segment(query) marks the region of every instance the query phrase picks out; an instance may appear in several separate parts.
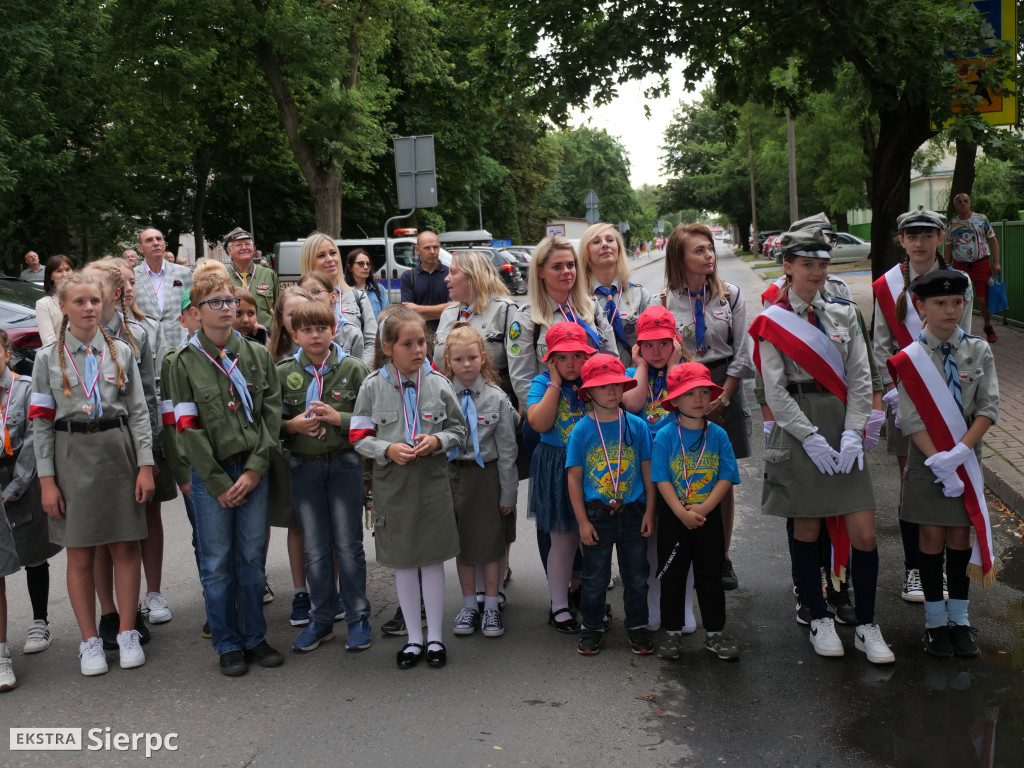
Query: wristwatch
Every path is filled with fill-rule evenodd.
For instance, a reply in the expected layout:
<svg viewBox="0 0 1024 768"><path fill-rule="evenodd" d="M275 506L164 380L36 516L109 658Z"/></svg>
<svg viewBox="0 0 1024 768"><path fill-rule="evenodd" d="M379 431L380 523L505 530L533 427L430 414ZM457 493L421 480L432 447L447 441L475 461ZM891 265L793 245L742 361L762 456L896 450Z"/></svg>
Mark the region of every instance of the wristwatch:
<svg viewBox="0 0 1024 768"><path fill-rule="evenodd" d="M729 407L731 401L729 397L723 395L719 397L720 402L722 403L723 407Z"/></svg>

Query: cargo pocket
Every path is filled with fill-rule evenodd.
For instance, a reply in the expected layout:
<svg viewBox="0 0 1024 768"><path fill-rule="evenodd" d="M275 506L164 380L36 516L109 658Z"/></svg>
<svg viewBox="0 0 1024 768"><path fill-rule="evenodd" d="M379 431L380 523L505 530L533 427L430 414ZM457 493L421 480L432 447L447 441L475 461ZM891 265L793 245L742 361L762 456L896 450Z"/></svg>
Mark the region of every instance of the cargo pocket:
<svg viewBox="0 0 1024 768"><path fill-rule="evenodd" d="M766 464L780 464L789 461L791 457L791 449L787 448L783 449L779 448L766 448L764 455Z"/></svg>

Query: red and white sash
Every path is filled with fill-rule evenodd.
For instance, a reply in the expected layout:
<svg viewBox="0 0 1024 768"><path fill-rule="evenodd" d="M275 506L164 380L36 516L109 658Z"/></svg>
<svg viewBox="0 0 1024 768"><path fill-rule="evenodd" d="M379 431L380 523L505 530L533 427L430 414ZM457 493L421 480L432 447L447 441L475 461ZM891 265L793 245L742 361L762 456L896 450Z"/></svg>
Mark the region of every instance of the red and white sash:
<svg viewBox="0 0 1024 768"><path fill-rule="evenodd" d="M892 378L902 382L907 393L921 417L937 450L944 451L952 449L967 433L967 425L948 388L945 380L923 344L913 343L889 359L887 363ZM970 521L977 533L966 575L980 582L985 589L994 582L996 575L992 545L992 538L987 506L984 496L984 483L980 465L973 450L956 472L965 485L964 501Z"/></svg>
<svg viewBox="0 0 1024 768"><path fill-rule="evenodd" d="M754 339L753 359L757 369L761 372L761 362L757 340L762 338L770 342L811 374L817 382L846 403L847 399L847 388L844 363L838 350L826 334L806 320L801 318L793 312L777 305L773 305L764 310L752 323L749 331Z"/></svg>
<svg viewBox="0 0 1024 768"><path fill-rule="evenodd" d="M875 281L872 285L876 300L895 339L901 349L914 342L921 330L921 320L915 308L909 290L906 291L906 315L903 323L898 322L896 309L898 298L904 291L904 276L900 265L896 265Z"/></svg>
<svg viewBox="0 0 1024 768"><path fill-rule="evenodd" d="M765 290L761 295L762 306L767 307L776 303L779 299L786 284L786 277L780 277Z"/></svg>

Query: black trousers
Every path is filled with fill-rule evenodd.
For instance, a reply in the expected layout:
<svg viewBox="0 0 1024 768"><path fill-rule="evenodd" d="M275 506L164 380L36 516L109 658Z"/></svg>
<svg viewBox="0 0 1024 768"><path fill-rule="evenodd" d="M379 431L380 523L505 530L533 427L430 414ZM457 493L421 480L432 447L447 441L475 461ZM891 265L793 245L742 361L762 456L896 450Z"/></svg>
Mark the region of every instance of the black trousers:
<svg viewBox="0 0 1024 768"><path fill-rule="evenodd" d="M661 577L661 599L662 627L668 631L680 631L684 625L684 605L686 582L691 562L694 568L694 585L705 630L711 632L721 631L725 624L725 597L721 579L725 553L725 539L720 507L716 507L707 517L703 525L690 531L659 497L658 508L658 560Z"/></svg>

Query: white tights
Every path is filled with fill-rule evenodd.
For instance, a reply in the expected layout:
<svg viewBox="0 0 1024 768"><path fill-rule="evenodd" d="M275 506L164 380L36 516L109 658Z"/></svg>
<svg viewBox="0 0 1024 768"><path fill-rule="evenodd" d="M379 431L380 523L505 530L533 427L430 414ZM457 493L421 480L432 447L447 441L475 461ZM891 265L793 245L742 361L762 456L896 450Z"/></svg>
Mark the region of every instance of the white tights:
<svg viewBox="0 0 1024 768"><path fill-rule="evenodd" d="M572 572L573 562L579 546L579 536L578 532L566 533L552 533L550 534L551 546L547 561L547 573L552 612L556 613L568 609L568 593Z"/></svg>
<svg viewBox="0 0 1024 768"><path fill-rule="evenodd" d="M421 598L420 577L422 578L422 599L427 619L427 643L441 643L444 602L445 578L443 563L435 563L427 566L396 569L396 587L400 606L406 621L408 632L408 643L423 645L423 630L420 620L420 602Z"/></svg>

